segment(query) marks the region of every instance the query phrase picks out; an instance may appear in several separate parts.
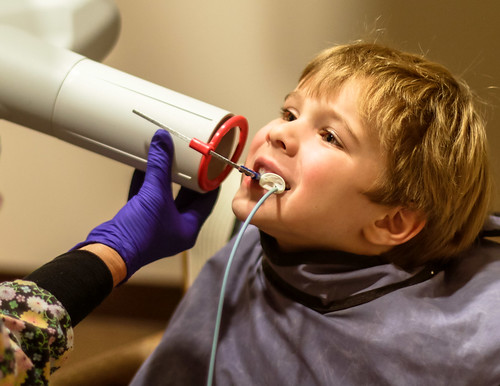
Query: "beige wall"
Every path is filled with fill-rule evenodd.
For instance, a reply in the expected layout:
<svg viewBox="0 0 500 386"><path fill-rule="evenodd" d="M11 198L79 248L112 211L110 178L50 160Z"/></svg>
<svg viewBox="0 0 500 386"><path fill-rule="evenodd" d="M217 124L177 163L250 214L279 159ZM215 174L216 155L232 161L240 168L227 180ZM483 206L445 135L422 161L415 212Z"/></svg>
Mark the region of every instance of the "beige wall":
<svg viewBox="0 0 500 386"><path fill-rule="evenodd" d="M313 1L291 0L197 1L117 0L122 16L122 31L117 44L104 63L175 90L246 116L254 131L277 114L284 95L294 87L298 74L306 62L319 50L329 45L364 37L367 30L382 28L381 40L404 49L424 51L431 58L442 62L458 73L462 73L474 88L490 103L488 128L497 180L500 184L500 131L499 92L500 78L500 3L496 1L474 1L318 0ZM131 171L128 167L22 127L0 121L2 152L0 160L0 188L5 200L0 216L0 268L7 270L31 269L70 247L83 238L91 227L109 218L124 203ZM143 271L138 280L178 281L180 277L180 258L175 258ZM237 176L219 201L222 212L229 213L229 201ZM217 246L197 248L194 253L199 260ZM497 190L495 208L500 211L500 198Z"/></svg>

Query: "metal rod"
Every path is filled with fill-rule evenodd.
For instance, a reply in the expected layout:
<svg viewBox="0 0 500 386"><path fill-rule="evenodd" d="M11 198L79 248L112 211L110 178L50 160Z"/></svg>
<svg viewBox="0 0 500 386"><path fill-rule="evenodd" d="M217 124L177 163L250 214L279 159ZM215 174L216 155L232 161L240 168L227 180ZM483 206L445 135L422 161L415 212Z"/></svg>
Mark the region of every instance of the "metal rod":
<svg viewBox="0 0 500 386"><path fill-rule="evenodd" d="M210 149L209 154L215 158L238 170L239 172L244 174L256 180L260 180L260 174L242 165L238 165L229 159L214 151ZM134 109L133 108L133 113L147 120L157 126L161 128L166 130L173 135L181 139L189 144L192 139L181 133L140 112Z"/></svg>
<svg viewBox="0 0 500 386"><path fill-rule="evenodd" d="M133 112L134 113L139 116L147 120L157 126L166 130L173 135L183 140L188 143L190 143L191 139L183 134L165 125L146 115L134 109Z"/></svg>

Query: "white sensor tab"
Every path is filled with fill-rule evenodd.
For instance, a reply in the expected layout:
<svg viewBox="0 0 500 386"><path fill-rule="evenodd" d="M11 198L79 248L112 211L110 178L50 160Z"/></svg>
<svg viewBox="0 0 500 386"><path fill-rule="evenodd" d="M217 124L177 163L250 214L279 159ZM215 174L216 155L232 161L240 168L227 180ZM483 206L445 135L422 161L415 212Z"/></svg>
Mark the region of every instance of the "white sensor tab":
<svg viewBox="0 0 500 386"><path fill-rule="evenodd" d="M271 189L277 188L276 194L280 194L284 192L285 190L286 185L284 179L280 176L274 173L265 173L260 176L259 185L264 188L268 190L273 190Z"/></svg>

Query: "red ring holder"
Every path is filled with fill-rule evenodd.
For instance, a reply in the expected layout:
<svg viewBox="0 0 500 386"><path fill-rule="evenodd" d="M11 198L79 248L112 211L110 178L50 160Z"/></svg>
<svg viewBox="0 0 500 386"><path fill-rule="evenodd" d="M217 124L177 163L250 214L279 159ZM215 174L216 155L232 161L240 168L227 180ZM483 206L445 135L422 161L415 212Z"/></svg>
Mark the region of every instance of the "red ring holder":
<svg viewBox="0 0 500 386"><path fill-rule="evenodd" d="M208 168L209 164L212 159L212 155L210 155L210 151L215 151L224 136L233 128L238 127L239 129L239 139L234 153L231 158L232 162L236 163L241 155L243 151L248 135L248 123L245 117L237 115L231 117L223 123L213 136L208 144L193 138L188 146L203 154L200 163L198 174L198 183L201 189L205 191L211 191L218 187L228 175L233 167L227 165L221 173L216 178L212 179L208 179Z"/></svg>

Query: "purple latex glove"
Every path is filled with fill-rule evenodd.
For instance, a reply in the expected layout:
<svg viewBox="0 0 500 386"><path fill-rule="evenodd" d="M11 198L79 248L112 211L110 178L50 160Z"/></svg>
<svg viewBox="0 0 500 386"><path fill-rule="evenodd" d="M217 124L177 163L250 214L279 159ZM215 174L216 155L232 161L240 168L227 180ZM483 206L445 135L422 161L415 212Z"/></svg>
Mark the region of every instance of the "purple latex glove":
<svg viewBox="0 0 500 386"><path fill-rule="evenodd" d="M94 228L89 234L86 240L73 248L74 249L93 243L101 243L110 247L118 252L127 266L127 279L135 273L139 268L161 258L174 255L192 247L195 242L201 227L213 208L218 194L218 189L204 194L198 193L182 187L174 201L171 183L171 171L173 152L173 144L169 133L164 130L158 130L153 137L149 150L147 168L144 181L140 189L112 219Z"/></svg>

